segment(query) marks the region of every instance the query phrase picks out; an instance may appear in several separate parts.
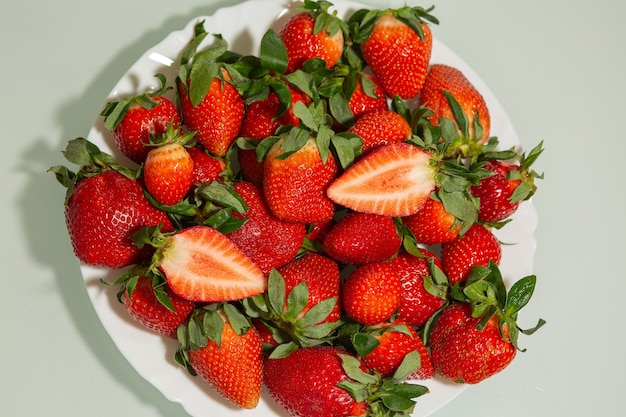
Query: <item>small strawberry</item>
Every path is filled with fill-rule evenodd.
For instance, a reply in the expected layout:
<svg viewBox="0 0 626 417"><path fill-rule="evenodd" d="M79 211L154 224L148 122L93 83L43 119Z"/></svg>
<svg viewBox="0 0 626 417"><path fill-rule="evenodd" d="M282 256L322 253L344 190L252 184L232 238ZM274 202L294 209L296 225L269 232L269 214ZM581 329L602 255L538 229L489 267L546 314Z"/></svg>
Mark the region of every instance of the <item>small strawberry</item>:
<svg viewBox="0 0 626 417"><path fill-rule="evenodd" d="M502 255L502 251L501 244L492 232L484 226L477 224L473 224L466 233L452 241L445 243L441 245L441 255L442 269L447 276L451 285L466 280L471 268L477 265L485 266L491 261L499 265Z"/></svg>
<svg viewBox="0 0 626 417"><path fill-rule="evenodd" d="M386 321L395 313L400 299L401 287L399 276L389 263L385 262L371 263L359 266L346 278L342 288L342 296L343 310L349 318L363 325L374 325Z"/></svg>
<svg viewBox="0 0 626 417"><path fill-rule="evenodd" d="M157 333L168 337L175 338L179 326L184 323L195 307L195 303L177 296L164 282L154 282L153 278L143 275L134 280L128 280L122 288L119 297L129 315L143 326ZM165 296L166 302L160 300Z"/></svg>
<svg viewBox="0 0 626 417"><path fill-rule="evenodd" d="M457 127L462 135L464 129L458 126L457 118L444 92L451 94L457 102L467 119L468 133L469 137L484 143L490 136L490 128L491 122L489 110L483 96L459 69L448 65L440 64L432 64L429 70L420 95L418 105L427 107L434 112L428 118L433 125L440 125L440 119L445 118L457 123ZM476 123L480 125L480 129L477 129Z"/></svg>
<svg viewBox="0 0 626 417"><path fill-rule="evenodd" d="M290 73L302 68L304 63L309 59L318 58L324 60L327 68L333 67L339 60L343 51L345 23L333 14L328 13L328 9L332 4L326 1L306 1L300 12L291 17L280 29L278 34L287 49L288 63L285 73Z"/></svg>
<svg viewBox="0 0 626 417"><path fill-rule="evenodd" d="M372 150L385 144L404 142L408 140L411 136L411 126L400 114L390 110L381 110L369 112L357 118L353 126L349 127L349 132L354 133L363 139L362 151L362 155L366 155Z"/></svg>
<svg viewBox="0 0 626 417"><path fill-rule="evenodd" d="M122 153L135 163L139 164L143 163L150 149L149 145L151 137L155 137L164 133L171 123L175 128L180 127L181 120L176 105L165 95L169 89L165 85L165 79L161 73L156 76L161 81L161 88L153 92L115 101L108 102L101 114L104 118L104 127L111 131L116 145Z"/></svg>
<svg viewBox="0 0 626 417"><path fill-rule="evenodd" d="M156 230L145 230L145 234L136 237L139 243L148 244L156 247L151 268L157 268L164 274L168 284L176 294L186 299L199 302L217 302L243 299L266 291L266 279L260 268L223 234L208 226L198 225L183 229L171 234L163 234Z"/></svg>
<svg viewBox="0 0 626 417"><path fill-rule="evenodd" d="M533 329L522 330L516 323L519 310L529 302L535 287L536 277L530 276L520 279L507 292L497 266L492 262L486 267L475 267L470 277L456 289L454 297L456 301L444 309L435 322L430 333L429 342L433 366L439 375L459 383L476 384L502 371L511 363L519 349L517 342L519 332L529 335L546 323L541 318Z"/></svg>
<svg viewBox="0 0 626 417"><path fill-rule="evenodd" d="M80 261L86 264L115 268L119 268L142 262L150 257L153 251L149 247L139 248L133 242L132 235L144 226L156 226L161 224L164 231L173 231L173 226L165 212L159 210L149 203L139 182L136 178L136 173L126 170L114 163L112 157L100 151L95 145L83 138L78 138L68 142L64 155L71 162L80 165L80 169L75 173L64 167L59 166L49 169L67 189L65 208L65 221L75 254Z"/></svg>
<svg viewBox="0 0 626 417"><path fill-rule="evenodd" d="M171 206L180 202L188 193L193 183L193 176L194 162L186 147L194 134L183 134L169 126L165 134L159 138L147 155L143 168L143 179L146 189L155 200L162 205Z"/></svg>
<svg viewBox="0 0 626 417"><path fill-rule="evenodd" d="M376 214L351 212L337 222L328 232L323 241L323 250L332 258L343 263L360 264L385 261L395 255L398 251L402 242L398 234L393 218Z"/></svg>
<svg viewBox="0 0 626 417"><path fill-rule="evenodd" d="M328 197L336 203L356 211L396 217L406 216L416 213L424 204L435 187L435 174L436 168L432 167L430 154L409 143L392 143L376 149L350 167L329 185L327 192Z"/></svg>
<svg viewBox="0 0 626 417"><path fill-rule="evenodd" d="M409 99L418 95L425 81L432 50L432 35L430 27L426 21L437 23L436 19L426 10L420 7L405 7L395 10L365 10L356 12L350 19L351 26L358 28L353 37L354 41L359 44L364 59L382 86L388 97L398 96L403 99Z"/></svg>
<svg viewBox="0 0 626 417"><path fill-rule="evenodd" d="M253 261L260 267L264 274L268 274L272 268L277 268L290 262L298 253L303 243L307 227L303 224L283 221L274 216L267 205L261 188L251 183L240 182L234 184L234 190L246 202L247 208L246 213L242 214L234 212L232 216L246 221L238 229L228 234L229 239L234 243Z"/></svg>
<svg viewBox="0 0 626 417"><path fill-rule="evenodd" d="M354 89L349 96L348 105L355 119L367 113L374 111L379 111L388 110L387 98L382 87L377 79L372 75L361 71L357 77L357 81Z"/></svg>
<svg viewBox="0 0 626 417"><path fill-rule="evenodd" d="M533 180L543 177L530 168L531 164L535 161L543 150L540 144L527 155L523 154L519 156L519 163L509 163L498 160L489 160L481 167L493 173L489 177L482 179L480 185L471 186L471 194L479 199L479 205L478 218L481 222L490 223L500 222L509 219L512 214L516 212L521 202L529 199L533 196L537 188Z"/></svg>
<svg viewBox="0 0 626 417"><path fill-rule="evenodd" d="M412 352L419 353L420 367L406 378L410 379L431 379L434 375L434 369L431 362L429 352L419 336L412 327L401 321L396 321L389 323L385 323L367 328L367 333L360 333L360 337L369 341L359 348L359 338L352 338L356 344L355 348L360 355L363 362L370 370L378 372L384 377L391 377L398 369L407 355Z"/></svg>
<svg viewBox="0 0 626 417"><path fill-rule="evenodd" d="M393 258L389 263L399 276L402 288L398 305L397 318L412 326L424 326L433 315L447 303L448 278L441 272L441 263L435 254L426 249L420 249L421 256L416 256L403 251Z"/></svg>
<svg viewBox="0 0 626 417"><path fill-rule="evenodd" d="M186 148L193 161L192 184L207 183L212 181L222 179L221 175L228 169L228 167L224 159L210 155L203 149L197 146Z"/></svg>
<svg viewBox="0 0 626 417"><path fill-rule="evenodd" d="M458 237L461 227L460 225L456 224L456 217L446 211L442 202L432 197L427 199L423 207L417 213L403 218L402 222L413 234L418 242L427 245L433 245L451 241Z"/></svg>
<svg viewBox="0 0 626 417"><path fill-rule="evenodd" d="M227 400L244 409L252 409L257 406L260 398L263 376L263 356L261 340L256 330L240 312L233 306L226 304L222 306L211 305L196 309L185 326L181 326L178 336L181 346L176 355L177 362L186 367L192 375L198 375Z"/></svg>

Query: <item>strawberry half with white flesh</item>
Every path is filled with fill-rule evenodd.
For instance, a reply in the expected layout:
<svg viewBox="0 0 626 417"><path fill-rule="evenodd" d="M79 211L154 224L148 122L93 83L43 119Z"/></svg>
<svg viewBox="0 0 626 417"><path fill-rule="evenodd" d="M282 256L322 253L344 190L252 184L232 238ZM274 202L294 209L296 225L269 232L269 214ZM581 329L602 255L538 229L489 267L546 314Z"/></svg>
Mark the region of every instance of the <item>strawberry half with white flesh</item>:
<svg viewBox="0 0 626 417"><path fill-rule="evenodd" d="M262 293L266 290L267 282L262 270L222 233L208 226L193 226L170 235L163 235L158 230L148 237L150 244L158 248L153 258L152 267L158 267L164 274L168 284L176 294L186 299L198 302L215 302L237 300Z"/></svg>
<svg viewBox="0 0 626 417"><path fill-rule="evenodd" d="M328 186L327 196L336 203L356 211L371 213L395 217L413 214L420 209L435 187L435 176L436 170L431 163L431 155L417 147L408 143L394 143L380 147L353 165Z"/></svg>

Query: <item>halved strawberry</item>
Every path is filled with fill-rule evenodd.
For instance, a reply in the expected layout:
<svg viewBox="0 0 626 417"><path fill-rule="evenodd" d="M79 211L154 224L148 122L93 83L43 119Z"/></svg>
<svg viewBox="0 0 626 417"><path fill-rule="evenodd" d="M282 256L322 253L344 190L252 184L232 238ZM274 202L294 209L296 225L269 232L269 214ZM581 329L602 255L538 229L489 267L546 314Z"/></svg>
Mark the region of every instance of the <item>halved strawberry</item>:
<svg viewBox="0 0 626 417"><path fill-rule="evenodd" d="M327 192L328 197L336 203L357 211L396 217L414 214L421 208L435 187L435 175L436 169L432 166L430 154L409 143L394 143L378 148L349 168L340 176L329 185Z"/></svg>
<svg viewBox="0 0 626 417"><path fill-rule="evenodd" d="M261 293L266 289L267 282L262 270L230 240L223 234L210 227L198 225L190 227L168 236L159 235L156 239L160 244L155 255L156 265L162 270L168 283L174 292L185 299L200 302L216 302L241 299Z"/></svg>

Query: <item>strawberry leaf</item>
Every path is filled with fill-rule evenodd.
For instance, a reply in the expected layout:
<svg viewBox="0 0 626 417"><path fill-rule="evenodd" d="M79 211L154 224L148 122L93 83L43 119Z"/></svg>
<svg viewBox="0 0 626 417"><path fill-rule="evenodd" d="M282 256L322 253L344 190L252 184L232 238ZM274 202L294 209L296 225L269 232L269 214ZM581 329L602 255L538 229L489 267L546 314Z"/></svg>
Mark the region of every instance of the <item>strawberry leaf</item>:
<svg viewBox="0 0 626 417"><path fill-rule="evenodd" d="M353 335L351 339L352 344L355 350L359 356L363 357L371 353L374 349L380 345L380 343L378 339L372 335L367 333L362 333L360 332Z"/></svg>
<svg viewBox="0 0 626 417"><path fill-rule="evenodd" d="M270 28L262 38L260 49L260 62L263 68L267 69L275 73L284 74L287 67L288 59L287 50L282 40L274 30Z"/></svg>
<svg viewBox="0 0 626 417"><path fill-rule="evenodd" d="M320 301L313 305L298 322L301 327L310 326L314 324L319 323L326 319L330 313L331 313L338 301L337 297L331 297ZM308 296L307 299L308 302Z"/></svg>
<svg viewBox="0 0 626 417"><path fill-rule="evenodd" d="M405 355L405 356L393 375L392 378L397 381L401 381L405 380L408 376L420 368L421 364L421 356L417 350L413 350Z"/></svg>
<svg viewBox="0 0 626 417"><path fill-rule="evenodd" d="M244 314L236 307L232 304L228 303L224 303L222 306L224 313L227 318L229 323L237 335L245 335L249 331L251 327L250 323Z"/></svg>
<svg viewBox="0 0 626 417"><path fill-rule="evenodd" d="M309 295L308 286L304 280L293 287L287 296L287 307L284 315L285 319L290 321L295 320L302 312L308 303Z"/></svg>
<svg viewBox="0 0 626 417"><path fill-rule="evenodd" d="M286 288L284 280L281 274L276 269L272 269L269 274L268 279L268 288L267 292L269 303L275 315L279 316L283 315L285 303L286 297Z"/></svg>
<svg viewBox="0 0 626 417"><path fill-rule="evenodd" d="M509 290L504 311L506 316L512 317L527 304L530 300L534 291L536 282L536 276L532 275L523 278L514 283Z"/></svg>

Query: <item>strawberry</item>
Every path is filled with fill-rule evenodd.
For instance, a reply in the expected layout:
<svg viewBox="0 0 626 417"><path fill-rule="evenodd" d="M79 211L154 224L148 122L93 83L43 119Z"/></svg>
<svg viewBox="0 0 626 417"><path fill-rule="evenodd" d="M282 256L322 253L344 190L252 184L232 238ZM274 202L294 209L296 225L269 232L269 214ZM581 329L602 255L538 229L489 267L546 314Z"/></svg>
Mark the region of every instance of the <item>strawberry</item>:
<svg viewBox="0 0 626 417"><path fill-rule="evenodd" d="M431 166L431 158L430 154L409 143L393 143L380 147L355 163L329 185L327 192L328 197L336 203L357 211L396 217L406 216L416 213L424 204L435 187L435 168Z"/></svg>
<svg viewBox="0 0 626 417"><path fill-rule="evenodd" d="M388 97L398 96L403 99L409 99L418 95L425 81L432 50L432 35L430 27L426 22L438 23L436 19L421 7L405 7L395 10L365 10L357 12L350 18L350 24L358 29L353 36L355 43L359 44L363 58L381 84Z"/></svg>
<svg viewBox="0 0 626 417"><path fill-rule="evenodd" d="M306 232L306 225L299 223L287 222L279 219L273 215L265 201L262 189L254 184L243 182L234 184L235 192L245 201L248 210L245 214L233 213L233 217L245 220L244 224L236 230L228 234L229 239L243 252L260 267L264 274L268 274L272 268L277 268L289 262L296 256L302 245Z"/></svg>
<svg viewBox="0 0 626 417"><path fill-rule="evenodd" d="M427 107L434 112L428 118L433 125L440 125L440 119L445 118L457 123L457 127L463 135L462 129L458 125L454 112L444 91L451 94L457 102L467 119L468 133L469 137L484 143L489 138L491 121L488 107L482 95L460 70L452 66L441 64L434 64L430 67L419 98L418 105ZM478 131L476 124L481 125Z"/></svg>
<svg viewBox="0 0 626 417"><path fill-rule="evenodd" d="M455 301L443 310L433 325L429 340L432 364L438 374L455 382L473 384L478 383L496 374L506 368L514 359L519 348L517 342L519 332L530 335L546 323L541 318L533 329L520 329L516 322L519 310L529 302L535 287L536 276L527 276L515 282L507 292L496 264L492 262L486 267L474 267L471 275L454 294Z"/></svg>
<svg viewBox="0 0 626 417"><path fill-rule="evenodd" d="M135 179L136 173L112 163L112 157L100 151L95 145L83 138L78 138L68 142L64 155L71 162L81 165L79 170L75 173L62 166L52 167L50 170L67 189L65 205L65 221L75 254L80 261L88 265L104 266L110 268L120 268L144 261L150 257L153 251L149 247L139 248L133 242L132 235L144 226L155 226L161 224L164 231L173 231L173 226L165 212L157 209L148 202L139 181Z"/></svg>
<svg viewBox="0 0 626 417"><path fill-rule="evenodd" d="M262 386L263 360L262 343L257 331L235 307L227 304L220 307L215 305L197 309L190 318L186 326L181 326L179 333L180 348L176 355L177 362L186 367L193 375L197 374L227 400L244 409L253 409L258 405ZM202 323L210 323L210 326Z"/></svg>
<svg viewBox="0 0 626 417"><path fill-rule="evenodd" d="M193 161L192 184L207 183L215 180L222 179L221 175L228 169L227 165L224 159L210 155L203 149L197 146L185 148Z"/></svg>
<svg viewBox="0 0 626 417"><path fill-rule="evenodd" d="M185 148L193 136L189 134L183 134L179 131L175 131L170 127L149 152L143 167L143 179L146 189L157 202L163 205L171 206L180 202L187 194L191 188L193 179L194 161Z"/></svg>
<svg viewBox="0 0 626 417"><path fill-rule="evenodd" d="M451 241L458 237L461 227L460 225L456 224L456 218L445 210L443 203L437 199L433 198L429 198L418 212L402 219L403 223L413 234L418 242L427 245L433 245Z"/></svg>
<svg viewBox="0 0 626 417"><path fill-rule="evenodd" d="M485 266L491 261L499 265L502 254L501 244L492 232L484 226L477 224L473 224L466 233L450 242L445 243L441 245L441 256L442 268L444 272L448 277L450 284L453 285L466 279L472 267L478 265Z"/></svg>
<svg viewBox="0 0 626 417"><path fill-rule="evenodd" d="M388 110L388 103L383 89L378 80L372 74L361 72L357 78L354 89L349 97L348 106L356 120L361 116L372 111L377 111Z"/></svg>
<svg viewBox="0 0 626 417"><path fill-rule="evenodd" d="M399 114L390 110L379 110L367 113L357 118L353 126L349 128L349 132L356 134L363 140L362 151L362 155L367 155L371 150L383 145L392 143L405 142L411 137L411 127L407 121Z"/></svg>
<svg viewBox="0 0 626 417"><path fill-rule="evenodd" d="M153 284L153 278L143 275L124 285L120 294L121 301L129 315L143 326L157 333L168 337L175 338L179 326L184 323L195 307L195 303L177 296L169 287L163 283ZM159 291L165 292L169 305L167 306L160 299Z"/></svg>
<svg viewBox="0 0 626 417"><path fill-rule="evenodd" d="M266 200L273 214L280 219L293 222L306 223L316 223L330 220L334 214L334 204L326 195L326 189L328 185L336 176L338 168L333 155L329 152L327 160L323 161L319 150L313 137L310 137L301 148L290 154L285 151L282 146L286 141L280 140L273 145L265 157L263 172L263 189Z"/></svg>
<svg viewBox="0 0 626 417"><path fill-rule="evenodd" d="M409 379L431 379L434 375L434 370L430 358L430 354L419 336L412 327L401 321L397 320L391 323L385 323L367 328L368 336L375 338L374 348L361 352L362 356L361 359L366 366L371 370L379 373L384 377L391 377L397 370L407 355L412 352L418 352L420 359L420 367L406 378Z"/></svg>
<svg viewBox="0 0 626 417"><path fill-rule="evenodd" d="M100 115L104 117L104 127L111 131L116 146L124 155L137 164L143 163L150 149L147 145L151 142L149 138L158 136L164 133L171 123L176 129L180 127L181 120L176 105L165 95L169 89L165 85L165 78L159 73L157 77L161 82L161 88L150 93L146 93L136 96L115 101L108 102Z"/></svg>
<svg viewBox="0 0 626 417"><path fill-rule="evenodd" d="M351 212L337 222L328 232L323 241L323 250L332 258L344 263L361 264L385 261L397 253L402 242L398 234L394 221L391 217L367 213Z"/></svg>
<svg viewBox="0 0 626 417"><path fill-rule="evenodd" d="M345 23L333 14L328 14L328 9L332 4L326 1L306 1L303 7L303 11L292 16L280 29L278 35L285 45L288 56L288 63L285 73L291 73L303 67L304 63L310 59L316 58L324 60L327 68L333 67L339 60L343 51Z"/></svg>
<svg viewBox="0 0 626 417"><path fill-rule="evenodd" d="M441 272L441 263L435 254L428 250L422 248L420 257L405 252L401 252L389 262L400 278L402 288L398 305L397 318L412 326L424 326L433 315L447 303L448 278Z"/></svg>
<svg viewBox="0 0 626 417"><path fill-rule="evenodd" d="M397 309L400 297L401 287L399 276L389 263L380 262L378 263L371 263L359 266L347 277L342 288L342 294L343 310L350 319L364 325L374 325L385 321L391 317Z"/></svg>
<svg viewBox="0 0 626 417"><path fill-rule="evenodd" d="M535 161L543 150L540 144L528 154L519 155L520 163L508 163L498 160L488 160L481 167L489 171L493 175L481 180L480 184L471 187L471 194L479 199L478 219L482 222L489 223L495 223L509 219L512 214L516 212L521 202L530 199L537 189L534 180L542 177L530 168L531 164Z"/></svg>
<svg viewBox="0 0 626 417"><path fill-rule="evenodd" d="M150 231L140 241L157 247L151 267L160 269L165 276L168 284L176 294L186 299L199 302L216 302L241 299L261 293L266 290L266 279L259 267L223 234L208 226L197 225L189 227L168 235L161 234L158 230Z"/></svg>

